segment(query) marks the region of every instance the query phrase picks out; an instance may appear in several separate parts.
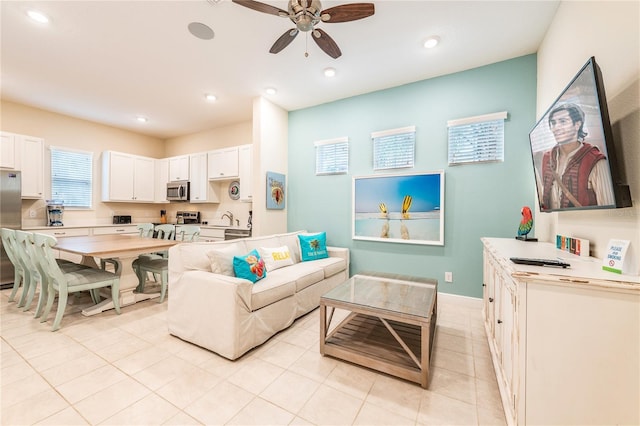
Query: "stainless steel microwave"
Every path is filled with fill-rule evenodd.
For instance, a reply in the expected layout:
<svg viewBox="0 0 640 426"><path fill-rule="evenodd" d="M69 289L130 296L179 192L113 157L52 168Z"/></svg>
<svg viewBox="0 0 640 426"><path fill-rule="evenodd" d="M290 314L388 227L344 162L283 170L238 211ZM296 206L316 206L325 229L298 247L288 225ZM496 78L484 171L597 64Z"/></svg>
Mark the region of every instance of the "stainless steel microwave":
<svg viewBox="0 0 640 426"><path fill-rule="evenodd" d="M167 190L166 197L168 201L189 201L190 197L190 185L189 181L176 181L167 183Z"/></svg>

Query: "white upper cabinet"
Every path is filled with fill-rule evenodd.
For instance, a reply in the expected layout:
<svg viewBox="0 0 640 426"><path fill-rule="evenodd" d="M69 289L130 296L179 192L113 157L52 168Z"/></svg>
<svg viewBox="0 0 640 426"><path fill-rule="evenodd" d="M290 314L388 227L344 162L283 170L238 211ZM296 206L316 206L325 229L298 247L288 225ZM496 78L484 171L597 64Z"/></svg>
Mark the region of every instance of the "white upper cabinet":
<svg viewBox="0 0 640 426"><path fill-rule="evenodd" d="M237 146L235 147L226 148L210 151L208 153L208 179L213 180L221 180L238 178L239 174L239 164L238 157L239 151Z"/></svg>
<svg viewBox="0 0 640 426"><path fill-rule="evenodd" d="M219 197L217 193L218 185L210 182L207 177L207 153L190 154L190 203L219 203Z"/></svg>
<svg viewBox="0 0 640 426"><path fill-rule="evenodd" d="M252 157L253 159L253 146L250 144L239 146L239 153L238 157L239 161L240 198L241 201L252 201L252 191L253 187L252 182L253 176L253 172L252 168L253 164Z"/></svg>
<svg viewBox="0 0 640 426"><path fill-rule="evenodd" d="M0 168L6 169L10 169L15 170L16 166L15 159L16 161L16 135L10 133L4 132L0 132Z"/></svg>
<svg viewBox="0 0 640 426"><path fill-rule="evenodd" d="M155 180L154 189L155 187L154 201L157 203L167 203L168 201L166 196L167 194L167 185L166 185L169 181L169 159L156 159L155 162Z"/></svg>
<svg viewBox="0 0 640 426"><path fill-rule="evenodd" d="M154 188L155 166L154 159L150 158L109 151L103 152L102 201L143 202L154 202L155 186Z"/></svg>
<svg viewBox="0 0 640 426"><path fill-rule="evenodd" d="M20 142L21 162L20 166L21 172L22 198L36 199L40 199L44 198L44 140L40 138L28 136L20 136Z"/></svg>
<svg viewBox="0 0 640 426"><path fill-rule="evenodd" d="M173 181L190 180L190 172L189 168L190 160L189 155L185 155L183 156L169 157L169 181Z"/></svg>
<svg viewBox="0 0 640 426"><path fill-rule="evenodd" d="M44 140L41 138L5 132L0 132L0 168L21 171L21 188L22 198L31 199L40 199L44 198Z"/></svg>

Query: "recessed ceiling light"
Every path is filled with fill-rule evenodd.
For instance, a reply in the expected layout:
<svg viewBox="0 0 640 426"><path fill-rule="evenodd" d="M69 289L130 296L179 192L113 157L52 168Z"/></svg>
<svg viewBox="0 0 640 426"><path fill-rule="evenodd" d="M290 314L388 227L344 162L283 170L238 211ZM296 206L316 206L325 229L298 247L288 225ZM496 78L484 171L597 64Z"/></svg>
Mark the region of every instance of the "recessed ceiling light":
<svg viewBox="0 0 640 426"><path fill-rule="evenodd" d="M437 36L430 36L425 40L424 45L425 48L433 48L439 44L440 40L441 39Z"/></svg>
<svg viewBox="0 0 640 426"><path fill-rule="evenodd" d="M210 102L215 102L217 99L217 97L213 94L205 94L205 99Z"/></svg>
<svg viewBox="0 0 640 426"><path fill-rule="evenodd" d="M269 87L265 89L265 93L268 95L274 95L278 92L277 91L276 89L272 87Z"/></svg>
<svg viewBox="0 0 640 426"><path fill-rule="evenodd" d="M45 24L49 22L49 18L47 16L40 12L35 10L29 10L28 12L27 10L27 15L33 20L39 23Z"/></svg>
<svg viewBox="0 0 640 426"><path fill-rule="evenodd" d="M333 77L336 75L336 71L334 68L330 67L324 70L324 75L327 77Z"/></svg>
<svg viewBox="0 0 640 426"><path fill-rule="evenodd" d="M214 31L208 26L202 23L197 22L193 22L188 25L188 29L190 33L194 36L203 40L210 40L214 38Z"/></svg>
<svg viewBox="0 0 640 426"><path fill-rule="evenodd" d="M136 120L139 122L144 123L145 123L149 120L146 117L142 116L137 116Z"/></svg>

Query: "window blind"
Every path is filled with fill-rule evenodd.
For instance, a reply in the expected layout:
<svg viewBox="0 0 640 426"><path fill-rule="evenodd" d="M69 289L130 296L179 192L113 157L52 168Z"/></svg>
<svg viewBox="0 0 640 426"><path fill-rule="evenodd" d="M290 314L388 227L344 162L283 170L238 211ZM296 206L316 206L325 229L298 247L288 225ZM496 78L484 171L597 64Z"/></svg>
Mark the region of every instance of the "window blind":
<svg viewBox="0 0 640 426"><path fill-rule="evenodd" d="M507 117L507 112L496 113L448 121L448 165L456 165L460 164L499 161L504 161L504 121Z"/></svg>
<svg viewBox="0 0 640 426"><path fill-rule="evenodd" d="M316 175L345 174L348 172L348 158L349 154L348 139L347 137L343 137L329 140L317 141L314 143L316 150Z"/></svg>
<svg viewBox="0 0 640 426"><path fill-rule="evenodd" d="M371 136L373 143L373 169L376 170L412 167L414 167L415 145L415 126L406 127L377 132L373 132Z"/></svg>
<svg viewBox="0 0 640 426"><path fill-rule="evenodd" d="M92 202L92 184L93 154L89 152L77 151L54 147L51 147L51 189L52 199L62 200L65 207L86 208L91 208Z"/></svg>

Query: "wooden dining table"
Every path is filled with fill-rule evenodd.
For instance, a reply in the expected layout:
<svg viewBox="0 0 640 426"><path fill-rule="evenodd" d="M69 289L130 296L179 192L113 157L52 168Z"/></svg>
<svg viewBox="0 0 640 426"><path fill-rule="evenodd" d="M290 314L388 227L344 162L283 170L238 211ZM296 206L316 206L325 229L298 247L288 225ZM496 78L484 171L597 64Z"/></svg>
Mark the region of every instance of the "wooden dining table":
<svg viewBox="0 0 640 426"><path fill-rule="evenodd" d="M81 263L88 266L99 268L97 259L109 259L118 265L120 272L120 306L126 306L148 299L159 297L160 293L138 293L134 292L138 284L138 279L130 264L141 254L160 252L168 249L181 241L147 238L136 235L111 234L103 235L64 237L58 238L54 249L82 256ZM113 300L109 296L107 299L82 311L83 315L89 316L114 308Z"/></svg>

